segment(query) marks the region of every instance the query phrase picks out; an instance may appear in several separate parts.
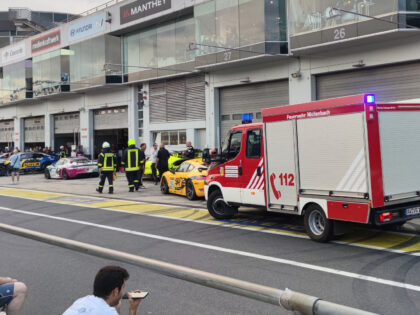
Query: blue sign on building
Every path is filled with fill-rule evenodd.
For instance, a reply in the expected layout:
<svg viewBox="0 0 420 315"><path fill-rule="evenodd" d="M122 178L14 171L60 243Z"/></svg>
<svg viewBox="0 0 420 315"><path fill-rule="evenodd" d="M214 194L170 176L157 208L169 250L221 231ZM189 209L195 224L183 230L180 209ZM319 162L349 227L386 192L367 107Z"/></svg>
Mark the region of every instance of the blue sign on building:
<svg viewBox="0 0 420 315"><path fill-rule="evenodd" d="M73 42L105 31L106 27L106 16L105 11L101 13L97 14L84 18L78 22L69 26L68 34L68 38L69 42Z"/></svg>

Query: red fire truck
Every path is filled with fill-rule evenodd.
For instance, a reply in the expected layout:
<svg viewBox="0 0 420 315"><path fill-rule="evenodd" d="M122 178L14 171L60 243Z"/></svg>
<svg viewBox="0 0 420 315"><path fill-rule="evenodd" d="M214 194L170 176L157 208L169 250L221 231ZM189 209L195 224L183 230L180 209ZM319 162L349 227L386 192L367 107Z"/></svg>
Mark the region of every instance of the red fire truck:
<svg viewBox="0 0 420 315"><path fill-rule="evenodd" d="M376 104L374 94L366 94L265 109L262 111L263 123L253 123L236 126L231 129L217 158L213 160L206 180L205 191L208 209L211 215L219 220L233 217L240 206L262 207L267 211L304 216L305 230L313 240L326 242L334 235L334 228L342 221L379 225L391 224L400 225L409 220L420 216L420 104ZM209 162L211 156L205 151L203 158Z"/></svg>

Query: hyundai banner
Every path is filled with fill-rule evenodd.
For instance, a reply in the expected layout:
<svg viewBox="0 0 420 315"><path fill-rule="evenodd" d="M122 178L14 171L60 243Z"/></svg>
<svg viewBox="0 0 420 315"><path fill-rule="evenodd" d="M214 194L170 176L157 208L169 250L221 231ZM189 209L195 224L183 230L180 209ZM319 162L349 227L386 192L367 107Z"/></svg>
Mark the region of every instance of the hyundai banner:
<svg viewBox="0 0 420 315"><path fill-rule="evenodd" d="M98 14L86 17L75 23L69 26L68 33L68 41L71 42L77 41L97 34L104 32L106 28L106 14L107 13L103 12Z"/></svg>

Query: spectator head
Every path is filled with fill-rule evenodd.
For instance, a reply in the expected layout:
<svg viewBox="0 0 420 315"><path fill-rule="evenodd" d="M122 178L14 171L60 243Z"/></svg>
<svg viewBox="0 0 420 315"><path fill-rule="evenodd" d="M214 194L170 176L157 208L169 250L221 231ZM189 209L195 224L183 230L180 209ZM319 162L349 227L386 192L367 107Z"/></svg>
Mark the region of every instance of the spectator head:
<svg viewBox="0 0 420 315"><path fill-rule="evenodd" d="M153 146L154 149L156 150L158 147L157 143L154 143Z"/></svg>
<svg viewBox="0 0 420 315"><path fill-rule="evenodd" d="M165 148L165 144L163 143L161 143L160 146L160 148Z"/></svg>
<svg viewBox="0 0 420 315"><path fill-rule="evenodd" d="M146 143L142 143L140 146L140 149L145 150L146 148Z"/></svg>
<svg viewBox="0 0 420 315"><path fill-rule="evenodd" d="M18 150L16 149L14 149L13 153L16 154L18 153Z"/></svg>
<svg viewBox="0 0 420 315"><path fill-rule="evenodd" d="M186 144L187 147L193 146L191 144L191 141L187 141Z"/></svg>
<svg viewBox="0 0 420 315"><path fill-rule="evenodd" d="M93 292L94 296L102 298L107 301L110 306L116 306L120 301L124 291L125 283L129 277L127 270L121 267L115 266L106 266L101 268L96 275L94 282L94 288Z"/></svg>

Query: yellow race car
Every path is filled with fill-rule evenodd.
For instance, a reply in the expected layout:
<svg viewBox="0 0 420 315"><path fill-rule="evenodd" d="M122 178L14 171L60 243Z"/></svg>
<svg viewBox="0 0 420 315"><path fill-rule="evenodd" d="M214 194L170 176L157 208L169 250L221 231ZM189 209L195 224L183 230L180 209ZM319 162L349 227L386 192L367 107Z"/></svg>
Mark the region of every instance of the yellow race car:
<svg viewBox="0 0 420 315"><path fill-rule="evenodd" d="M184 161L177 170L169 171L164 173L161 180L161 193L166 194L170 193L185 196L190 200L193 200L199 197L204 197L204 186L207 173L207 166L203 163L201 158Z"/></svg>

